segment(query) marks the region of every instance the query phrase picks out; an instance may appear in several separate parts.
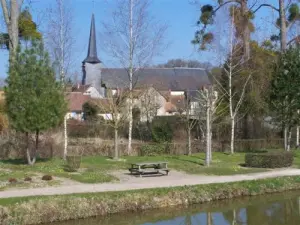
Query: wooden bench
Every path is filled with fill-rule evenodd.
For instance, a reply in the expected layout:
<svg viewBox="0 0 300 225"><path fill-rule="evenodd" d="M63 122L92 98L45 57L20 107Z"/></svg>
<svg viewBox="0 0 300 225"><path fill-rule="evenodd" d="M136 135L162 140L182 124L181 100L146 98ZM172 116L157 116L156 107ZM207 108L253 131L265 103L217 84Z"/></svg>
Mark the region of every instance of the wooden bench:
<svg viewBox="0 0 300 225"><path fill-rule="evenodd" d="M168 162L145 162L143 163L135 163L131 164L131 168L129 168L129 170L131 174L135 173L139 175L141 177L142 175L149 174L157 174L159 173L169 175L167 174L171 171L168 168ZM165 173L162 173L163 172Z"/></svg>

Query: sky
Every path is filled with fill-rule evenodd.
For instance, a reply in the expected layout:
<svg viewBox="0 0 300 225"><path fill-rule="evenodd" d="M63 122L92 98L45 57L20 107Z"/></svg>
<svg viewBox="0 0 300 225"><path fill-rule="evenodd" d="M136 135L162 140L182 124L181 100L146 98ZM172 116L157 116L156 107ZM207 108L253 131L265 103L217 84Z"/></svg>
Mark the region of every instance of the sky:
<svg viewBox="0 0 300 225"><path fill-rule="evenodd" d="M209 62L213 64L217 64L216 55L214 52L199 52L196 47L191 44L191 41L197 28L195 24L200 14L200 8L199 4L192 4L193 0L152 0L151 13L157 20L168 25L168 29L166 33L165 40L169 45L159 56L154 58L152 64L157 64L166 62L170 59L178 58L187 59L195 59L204 62ZM81 62L85 59L87 52L91 16L93 12L95 16L97 33L101 31L101 24L109 19L111 10L113 10L115 0L93 0L77 0L69 0L73 3L74 16L73 27L74 33L74 37L76 41L74 48L72 70L80 73L81 69ZM45 12L55 0L32 0L33 3L30 5L31 12L40 29L44 29L43 24ZM0 50L0 78L5 78L7 71L8 52L4 50ZM260 33L259 37L253 37L259 39L263 39L269 35L273 28L271 24L261 23L262 25L257 28ZM106 67L116 66L111 63L108 56L103 52L100 40L98 39L98 56ZM228 24L224 23L224 26L214 27L215 31L219 31L219 41L224 36L228 35ZM257 19L265 22L272 16L271 12L263 9L258 14ZM202 4L213 1L207 0L198 0ZM6 29L2 20L0 27L1 30ZM222 22L225 16L220 16L216 19ZM268 0L275 2L277 0Z"/></svg>

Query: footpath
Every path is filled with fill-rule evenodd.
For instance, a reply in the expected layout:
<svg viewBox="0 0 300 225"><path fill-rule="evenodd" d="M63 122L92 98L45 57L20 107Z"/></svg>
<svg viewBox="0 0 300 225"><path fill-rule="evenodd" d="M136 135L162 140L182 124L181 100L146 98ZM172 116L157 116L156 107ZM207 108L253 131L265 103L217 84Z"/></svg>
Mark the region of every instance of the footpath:
<svg viewBox="0 0 300 225"><path fill-rule="evenodd" d="M186 175L180 179L176 176L172 176L172 170L169 176L149 177L137 178L133 180L117 183L86 184L77 184L66 186L52 187L36 188L26 189L10 190L0 191L0 198L22 197L31 196L39 196L60 195L82 193L110 192L115 191L125 191L143 189L158 188L162 188L184 186L207 184L218 183L223 183L254 180L270 178L288 176L300 176L300 169L294 169L290 168L288 169L282 169L265 172L248 174L225 176L216 176L194 175Z"/></svg>

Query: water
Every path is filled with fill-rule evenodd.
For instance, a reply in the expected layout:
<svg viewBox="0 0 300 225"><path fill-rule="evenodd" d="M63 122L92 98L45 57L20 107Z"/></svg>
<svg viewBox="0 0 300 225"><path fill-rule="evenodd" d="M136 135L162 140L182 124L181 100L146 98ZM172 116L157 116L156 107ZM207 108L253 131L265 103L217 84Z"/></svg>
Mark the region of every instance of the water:
<svg viewBox="0 0 300 225"><path fill-rule="evenodd" d="M232 200L230 201L220 201L213 203L203 204L185 208L175 207L177 208L155 210L141 213L131 213L114 215L107 217L92 218L90 219L64 222L55 224L56 225L300 225L300 192L295 192L291 193L279 194Z"/></svg>

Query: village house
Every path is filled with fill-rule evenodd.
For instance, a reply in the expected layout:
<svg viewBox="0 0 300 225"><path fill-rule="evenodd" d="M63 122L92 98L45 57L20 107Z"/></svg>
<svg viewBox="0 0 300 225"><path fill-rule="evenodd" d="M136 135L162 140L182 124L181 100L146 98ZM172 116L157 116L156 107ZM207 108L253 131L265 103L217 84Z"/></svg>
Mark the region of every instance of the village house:
<svg viewBox="0 0 300 225"><path fill-rule="evenodd" d="M154 116L164 116L173 115L178 113L182 113L185 109L184 105L186 93L195 93L202 87L210 84L209 78L206 70L202 68L186 68L182 67L172 68L158 68L153 67L136 69L133 78L133 82L135 86L133 93L134 103L133 107L137 107L141 112L141 121L151 121ZM95 18L93 14L92 18L89 39L88 53L82 64L82 70L83 74L81 84L77 84L72 88L72 92L69 98L69 110L70 118L75 118L82 119L82 105L86 102L92 99L103 99L107 98L107 91L111 91L114 96L120 90L125 90L129 88L129 82L127 69L121 68L103 68L101 60L98 57L97 50L96 37ZM106 119L112 118L106 112L103 116ZM195 107L195 104L190 104Z"/></svg>

